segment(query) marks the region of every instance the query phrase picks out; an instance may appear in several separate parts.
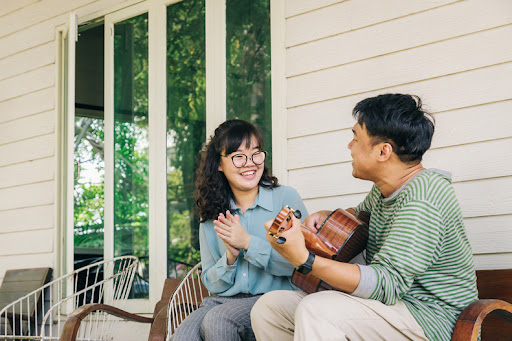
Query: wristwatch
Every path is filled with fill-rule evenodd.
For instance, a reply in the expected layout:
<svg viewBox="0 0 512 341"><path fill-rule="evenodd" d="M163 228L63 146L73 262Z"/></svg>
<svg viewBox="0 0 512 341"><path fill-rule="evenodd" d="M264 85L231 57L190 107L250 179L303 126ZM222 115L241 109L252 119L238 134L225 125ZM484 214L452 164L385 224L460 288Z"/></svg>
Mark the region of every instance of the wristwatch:
<svg viewBox="0 0 512 341"><path fill-rule="evenodd" d="M313 261L314 263L315 258L315 254L311 251L309 251L309 255L308 258L305 263L299 266L296 270L297 271L302 274L307 274L312 271Z"/></svg>

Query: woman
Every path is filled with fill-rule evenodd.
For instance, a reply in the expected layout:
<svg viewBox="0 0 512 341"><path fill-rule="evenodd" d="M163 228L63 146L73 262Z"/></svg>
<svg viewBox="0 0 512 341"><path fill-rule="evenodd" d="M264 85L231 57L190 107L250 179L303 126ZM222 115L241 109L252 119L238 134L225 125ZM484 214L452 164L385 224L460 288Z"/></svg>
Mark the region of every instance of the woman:
<svg viewBox="0 0 512 341"><path fill-rule="evenodd" d="M250 311L255 302L262 294L272 290L296 290L290 281L294 267L271 248L265 237L264 223L275 218L282 208L286 205L302 211L304 217L308 216L306 209L296 190L286 186L280 186L265 164L266 153L263 149L263 139L256 127L250 123L240 120L228 120L218 127L203 153L196 183L196 204L202 223L200 227L200 244L202 267L201 280L213 295L204 299L201 307L186 318L173 336L173 341L180 340L255 340L250 321Z"/></svg>

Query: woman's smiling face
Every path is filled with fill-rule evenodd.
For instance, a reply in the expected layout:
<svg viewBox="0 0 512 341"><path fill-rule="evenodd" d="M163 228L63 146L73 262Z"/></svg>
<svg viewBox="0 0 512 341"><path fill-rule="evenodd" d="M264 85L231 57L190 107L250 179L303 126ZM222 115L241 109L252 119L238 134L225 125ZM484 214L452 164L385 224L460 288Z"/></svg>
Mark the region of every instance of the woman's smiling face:
<svg viewBox="0 0 512 341"><path fill-rule="evenodd" d="M263 173L264 167L264 163L257 165L252 161L252 155L262 149L257 142L256 138L252 136L250 141L250 145L244 142L239 147L237 150L227 155L223 153L220 160L218 170L224 173L235 196L240 192L245 192L254 190L258 191L258 185ZM232 157L239 154L245 154L247 157L247 162L243 167L237 168L233 163Z"/></svg>

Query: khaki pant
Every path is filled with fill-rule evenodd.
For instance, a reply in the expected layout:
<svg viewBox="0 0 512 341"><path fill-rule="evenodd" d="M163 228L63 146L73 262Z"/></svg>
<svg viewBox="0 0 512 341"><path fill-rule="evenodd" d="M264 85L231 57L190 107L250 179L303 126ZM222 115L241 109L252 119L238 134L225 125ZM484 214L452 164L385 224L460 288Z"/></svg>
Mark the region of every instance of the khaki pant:
<svg viewBox="0 0 512 341"><path fill-rule="evenodd" d="M324 291L308 295L299 291L272 291L262 296L256 303L251 312L251 321L254 332L258 341L284 341L288 340L305 341L328 340L362 340L366 341L375 340L417 340L428 341L421 328L402 301L392 306L388 306L378 301L360 298L336 291Z"/></svg>

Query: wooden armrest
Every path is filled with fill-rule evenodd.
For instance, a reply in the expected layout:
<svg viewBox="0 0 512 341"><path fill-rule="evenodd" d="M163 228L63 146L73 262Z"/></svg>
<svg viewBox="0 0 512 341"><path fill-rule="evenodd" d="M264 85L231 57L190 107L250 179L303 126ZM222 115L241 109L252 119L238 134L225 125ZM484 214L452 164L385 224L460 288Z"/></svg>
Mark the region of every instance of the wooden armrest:
<svg viewBox="0 0 512 341"><path fill-rule="evenodd" d="M86 304L76 309L74 312L70 314L63 327L60 341L74 341L80 326L82 320L90 313L96 311L103 311L120 318L130 321L145 323L152 323L154 318L149 318L127 312L109 305L101 304Z"/></svg>
<svg viewBox="0 0 512 341"><path fill-rule="evenodd" d="M481 299L472 303L465 308L460 315L456 323L452 337L452 341L470 341L477 340L481 324L485 318L490 313L494 313L507 321L512 323L512 304L502 300L490 299Z"/></svg>

